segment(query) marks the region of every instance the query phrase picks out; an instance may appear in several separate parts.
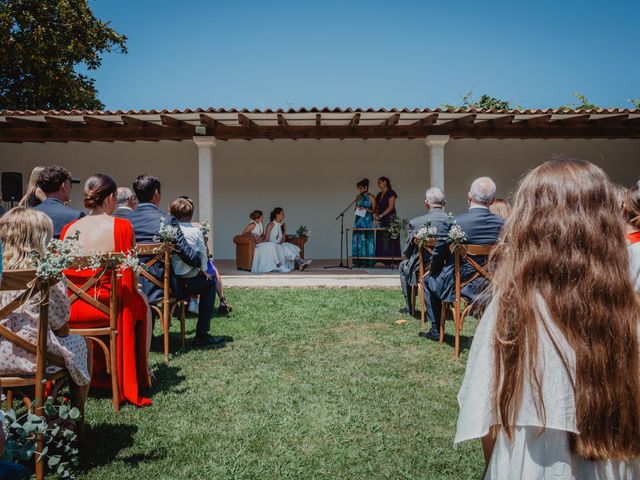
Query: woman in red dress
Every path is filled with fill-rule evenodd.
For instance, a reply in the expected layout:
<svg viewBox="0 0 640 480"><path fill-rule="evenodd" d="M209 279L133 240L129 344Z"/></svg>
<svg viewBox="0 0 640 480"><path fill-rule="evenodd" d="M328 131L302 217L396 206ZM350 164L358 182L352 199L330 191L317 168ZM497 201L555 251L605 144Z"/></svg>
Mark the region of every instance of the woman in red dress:
<svg viewBox="0 0 640 480"><path fill-rule="evenodd" d="M150 386L147 358L150 341L150 317L148 305L144 297L137 289L137 280L132 269L125 269L118 278L116 287L119 301L119 307L117 319L117 364L120 401L126 400L138 406L151 405L151 400L140 395L140 390ZM88 215L65 226L61 234L61 238L78 234L85 256L98 252L118 252L127 253L136 247L131 223L127 220L111 216L117 205L116 193L117 187L112 178L102 174L96 174L86 181L84 191L84 205L90 210ZM69 324L71 328L92 328L109 326L109 316L85 302L78 300L72 304ZM100 348L94 348L93 372L91 386L99 388L111 388L110 378L106 372L105 358ZM97 284L86 293L107 305L112 287L109 275L103 275ZM77 286L81 286L95 274L95 270L68 270L64 272L68 280Z"/></svg>

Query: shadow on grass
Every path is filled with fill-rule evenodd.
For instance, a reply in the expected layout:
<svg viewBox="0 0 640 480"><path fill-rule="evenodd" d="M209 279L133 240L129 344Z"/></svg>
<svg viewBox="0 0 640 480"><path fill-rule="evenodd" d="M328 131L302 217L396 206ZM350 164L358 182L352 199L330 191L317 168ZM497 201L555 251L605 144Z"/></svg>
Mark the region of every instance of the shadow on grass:
<svg viewBox="0 0 640 480"><path fill-rule="evenodd" d="M465 335L460 335L460 352L462 353L466 352L470 349L473 337ZM444 343L451 347L451 348L455 348L455 335L445 333Z"/></svg>
<svg viewBox="0 0 640 480"><path fill-rule="evenodd" d="M155 378L151 387L148 391L147 394L152 397L160 393L166 393L170 392L177 393L184 393L184 388L177 389L175 388L185 380L186 376L181 374L181 368L163 363L158 363L153 370Z"/></svg>

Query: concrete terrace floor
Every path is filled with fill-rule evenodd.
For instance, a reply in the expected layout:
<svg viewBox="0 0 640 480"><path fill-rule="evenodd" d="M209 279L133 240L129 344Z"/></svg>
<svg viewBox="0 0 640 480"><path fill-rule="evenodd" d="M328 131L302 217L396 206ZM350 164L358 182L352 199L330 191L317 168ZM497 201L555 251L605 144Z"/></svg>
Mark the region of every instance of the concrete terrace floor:
<svg viewBox="0 0 640 480"><path fill-rule="evenodd" d="M326 269L325 267L339 264L339 260L314 260L310 267L303 272L296 270L286 274L276 273L257 274L236 269L235 260L220 260L215 262L223 279L224 287L239 287L262 288L285 287L300 288L325 287L400 288L398 269L381 267L365 269L350 269L336 268Z"/></svg>

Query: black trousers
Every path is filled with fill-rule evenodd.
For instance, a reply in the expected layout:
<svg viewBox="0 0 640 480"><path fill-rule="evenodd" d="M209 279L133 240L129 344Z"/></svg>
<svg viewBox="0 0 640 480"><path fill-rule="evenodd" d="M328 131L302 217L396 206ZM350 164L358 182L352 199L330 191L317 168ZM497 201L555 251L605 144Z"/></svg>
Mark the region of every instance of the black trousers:
<svg viewBox="0 0 640 480"><path fill-rule="evenodd" d="M205 336L209 333L211 320L214 309L216 294L215 283L213 278L207 278L203 273L199 273L198 275L192 278L182 278L178 277L178 281L180 285L181 292L186 295L199 295L199 304L198 317L196 329L196 337L201 337Z"/></svg>

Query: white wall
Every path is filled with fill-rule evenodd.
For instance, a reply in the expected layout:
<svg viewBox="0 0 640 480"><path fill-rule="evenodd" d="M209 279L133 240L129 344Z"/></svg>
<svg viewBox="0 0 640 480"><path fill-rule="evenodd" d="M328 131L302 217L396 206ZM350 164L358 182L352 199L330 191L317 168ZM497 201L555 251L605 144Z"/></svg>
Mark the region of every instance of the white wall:
<svg viewBox="0 0 640 480"><path fill-rule="evenodd" d="M428 152L423 140L260 140L246 141L222 141L214 150L214 247L217 258L234 258L232 237L245 226L250 211L261 208L267 216L272 207L281 206L286 210L289 230L294 230L304 222L312 231L312 238L306 251L309 258L337 258L339 253L339 223L333 219L356 195L355 183L366 176L370 179L375 194L375 180L382 175L390 177L394 188L398 193L398 211L401 216L409 218L422 213L424 192L428 185ZM640 175L640 140L451 140L445 148L445 187L448 200L447 210L456 212L465 208L468 186L474 178L483 175L492 176L498 185L498 196L507 196L512 190L518 178L530 168L556 154L565 154L589 160L603 166L615 181L628 185L636 181ZM18 171L23 173L25 185L33 166L59 163L84 180L92 173L101 172L111 174L118 184L130 186L136 175L148 172L159 177L163 184L163 208L178 195L190 195L197 202L197 148L192 141L174 142L155 142L28 143L20 144L0 143L0 171ZM82 208L81 188L75 187L72 200L74 208ZM354 217L351 213L345 219L346 226L351 226Z"/></svg>

